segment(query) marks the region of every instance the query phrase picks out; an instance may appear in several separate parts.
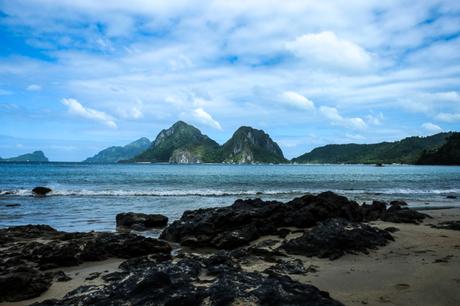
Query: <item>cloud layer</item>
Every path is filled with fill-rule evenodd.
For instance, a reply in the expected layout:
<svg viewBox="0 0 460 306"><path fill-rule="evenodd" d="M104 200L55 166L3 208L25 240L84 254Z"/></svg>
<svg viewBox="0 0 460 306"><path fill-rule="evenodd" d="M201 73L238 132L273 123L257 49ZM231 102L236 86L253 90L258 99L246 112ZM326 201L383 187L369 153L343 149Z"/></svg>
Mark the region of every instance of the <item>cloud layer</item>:
<svg viewBox="0 0 460 306"><path fill-rule="evenodd" d="M154 137L158 131L179 119L189 121L220 142L224 142L239 125L249 125L266 130L282 147L288 157L296 156L317 146L330 143L394 140L413 135L423 135L440 127L446 131L460 129L460 4L451 0L403 1L314 1L294 0L265 2L260 0L168 1L86 1L17 0L0 1L2 40L7 47L0 50L0 133L23 139L34 132L56 139L126 142L143 136ZM95 152L81 151L81 160Z"/></svg>

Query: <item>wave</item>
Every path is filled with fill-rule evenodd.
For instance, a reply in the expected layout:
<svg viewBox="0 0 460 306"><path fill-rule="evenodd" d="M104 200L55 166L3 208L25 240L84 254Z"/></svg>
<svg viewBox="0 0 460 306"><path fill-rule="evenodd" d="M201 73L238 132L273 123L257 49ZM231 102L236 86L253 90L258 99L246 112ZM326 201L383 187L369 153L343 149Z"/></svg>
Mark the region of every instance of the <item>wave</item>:
<svg viewBox="0 0 460 306"><path fill-rule="evenodd" d="M306 189L284 190L264 190L260 191L254 190L217 190L213 189L199 190L133 190L90 190L86 189L76 190L60 190L58 189L51 192L48 196L81 196L114 197L118 196L137 197L143 196L158 197L186 197L190 196L207 197L242 196L265 196L300 195L310 193L316 194L327 190L324 189ZM436 195L459 194L460 189L434 189L430 190L424 189L413 189L393 188L395 189L371 190L327 189L339 194L352 195L377 195L381 194L386 195ZM30 189L17 189L13 190L0 191L0 195L5 196L31 196L33 195Z"/></svg>

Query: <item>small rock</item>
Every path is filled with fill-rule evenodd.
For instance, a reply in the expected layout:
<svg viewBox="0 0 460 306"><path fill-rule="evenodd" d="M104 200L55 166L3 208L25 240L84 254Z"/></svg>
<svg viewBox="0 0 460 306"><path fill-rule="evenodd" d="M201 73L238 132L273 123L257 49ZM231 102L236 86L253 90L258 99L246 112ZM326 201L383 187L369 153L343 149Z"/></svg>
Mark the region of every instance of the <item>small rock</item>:
<svg viewBox="0 0 460 306"><path fill-rule="evenodd" d="M159 214L148 214L128 212L129 213L121 213L116 215L116 223L118 227L124 227L134 229L140 231L150 228L159 228L164 227L168 224L168 219L166 216Z"/></svg>
<svg viewBox="0 0 460 306"><path fill-rule="evenodd" d="M400 231L400 229L395 227L388 227L384 229L386 231L392 233Z"/></svg>
<svg viewBox="0 0 460 306"><path fill-rule="evenodd" d="M444 229L455 230L460 231L460 220L456 220L458 221L449 221L441 222L435 225L432 225L433 228Z"/></svg>
<svg viewBox="0 0 460 306"><path fill-rule="evenodd" d="M11 203L9 204L4 205L7 207L16 207L21 206L21 204L15 203Z"/></svg>
<svg viewBox="0 0 460 306"><path fill-rule="evenodd" d="M406 206L408 205L407 202L400 200L393 200L395 201L391 201L390 204L392 206Z"/></svg>
<svg viewBox="0 0 460 306"><path fill-rule="evenodd" d="M51 189L46 187L42 187L40 186L32 189L32 193L35 195L40 196L44 196L51 192L53 190Z"/></svg>
<svg viewBox="0 0 460 306"><path fill-rule="evenodd" d="M60 271L58 271L54 273L54 279L58 282L66 282L71 280L72 278L65 273L66 272Z"/></svg>

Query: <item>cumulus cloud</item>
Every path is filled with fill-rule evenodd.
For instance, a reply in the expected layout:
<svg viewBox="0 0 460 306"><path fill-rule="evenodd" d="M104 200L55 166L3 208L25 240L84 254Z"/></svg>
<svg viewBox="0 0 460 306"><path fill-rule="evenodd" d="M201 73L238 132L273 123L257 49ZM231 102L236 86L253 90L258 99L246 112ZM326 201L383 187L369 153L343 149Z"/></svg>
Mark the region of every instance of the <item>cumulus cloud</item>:
<svg viewBox="0 0 460 306"><path fill-rule="evenodd" d="M61 100L64 105L68 106L68 110L71 114L85 118L101 122L102 123L111 128L116 128L117 126L112 116L109 115L104 112L85 107L75 99L69 98L65 98Z"/></svg>
<svg viewBox="0 0 460 306"><path fill-rule="evenodd" d="M363 129L367 126L363 119L362 119L358 117L352 117L350 118L344 117L340 114L336 108L324 106L321 106L319 109L320 111L326 118L330 120L332 124L341 126L354 129Z"/></svg>
<svg viewBox="0 0 460 306"><path fill-rule="evenodd" d="M200 122L211 127L221 130L222 128L219 122L214 119L211 115L202 108L197 108L193 110L192 115L192 116Z"/></svg>
<svg viewBox="0 0 460 306"><path fill-rule="evenodd" d="M440 113L435 116L436 121L437 120L447 122L456 122L460 121L460 113Z"/></svg>
<svg viewBox="0 0 460 306"><path fill-rule="evenodd" d="M313 110L315 107L313 101L298 93L291 91L285 91L282 95L282 102L288 105L301 109L309 110Z"/></svg>
<svg viewBox="0 0 460 306"><path fill-rule="evenodd" d="M322 66L327 66L334 68L356 70L363 70L368 68L372 61L371 55L364 49L358 45L350 41L337 37L335 33L330 31L325 31L320 33L310 34L306 34L298 37L293 41L287 43L286 48L297 56L309 62Z"/></svg>
<svg viewBox="0 0 460 306"><path fill-rule="evenodd" d="M442 128L439 126L430 122L427 122L422 124L422 127L429 132L437 133L442 131Z"/></svg>
<svg viewBox="0 0 460 306"><path fill-rule="evenodd" d="M26 90L29 91L39 91L43 88L40 85L36 84L31 84L27 86Z"/></svg>

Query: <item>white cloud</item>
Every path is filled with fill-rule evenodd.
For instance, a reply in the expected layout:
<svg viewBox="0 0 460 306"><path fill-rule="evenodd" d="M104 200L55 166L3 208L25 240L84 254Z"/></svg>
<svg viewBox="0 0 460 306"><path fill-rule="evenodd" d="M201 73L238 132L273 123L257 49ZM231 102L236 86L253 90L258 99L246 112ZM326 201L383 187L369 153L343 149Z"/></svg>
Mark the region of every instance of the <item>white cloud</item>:
<svg viewBox="0 0 460 306"><path fill-rule="evenodd" d="M39 85L35 84L31 84L27 86L26 90L31 91L39 91L43 88Z"/></svg>
<svg viewBox="0 0 460 306"><path fill-rule="evenodd" d="M367 126L363 119L362 119L358 117L347 118L340 115L337 109L332 107L322 106L320 108L320 112L335 125L339 125L344 127L356 129L363 129Z"/></svg>
<svg viewBox="0 0 460 306"><path fill-rule="evenodd" d="M422 127L429 132L437 133L442 131L442 128L439 126L430 122L427 122L422 124Z"/></svg>
<svg viewBox="0 0 460 306"><path fill-rule="evenodd" d="M381 125L384 118L383 114L381 113L377 114L379 115L367 115L366 117L366 121L368 124L377 125Z"/></svg>
<svg viewBox="0 0 460 306"><path fill-rule="evenodd" d="M440 113L435 116L436 121L437 120L447 122L455 122L460 121L460 113Z"/></svg>
<svg viewBox="0 0 460 306"><path fill-rule="evenodd" d="M282 95L282 102L283 102L294 107L307 110L313 110L315 107L313 102L304 96L295 92L291 91L285 91Z"/></svg>
<svg viewBox="0 0 460 306"><path fill-rule="evenodd" d="M195 119L202 123L217 129L221 130L222 128L219 122L212 118L213 117L202 108L197 108L193 110L192 114Z"/></svg>
<svg viewBox="0 0 460 306"><path fill-rule="evenodd" d="M286 48L297 56L309 62L323 66L325 65L334 68L356 70L363 70L369 68L372 61L371 55L365 50L355 43L337 37L335 33L330 31L325 31L315 34L308 34L297 37L295 40L287 43Z"/></svg>
<svg viewBox="0 0 460 306"><path fill-rule="evenodd" d="M76 100L71 98L64 98L61 102L69 108L69 113L82 117L93 120L101 122L111 128L116 128L117 126L113 118L109 115L104 112L95 110L90 108L86 108Z"/></svg>

